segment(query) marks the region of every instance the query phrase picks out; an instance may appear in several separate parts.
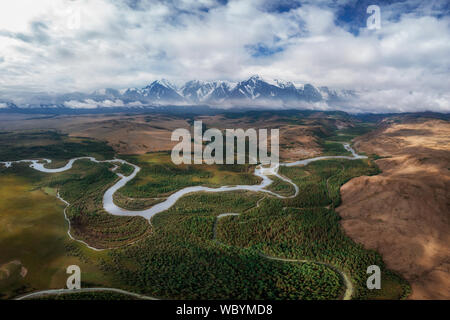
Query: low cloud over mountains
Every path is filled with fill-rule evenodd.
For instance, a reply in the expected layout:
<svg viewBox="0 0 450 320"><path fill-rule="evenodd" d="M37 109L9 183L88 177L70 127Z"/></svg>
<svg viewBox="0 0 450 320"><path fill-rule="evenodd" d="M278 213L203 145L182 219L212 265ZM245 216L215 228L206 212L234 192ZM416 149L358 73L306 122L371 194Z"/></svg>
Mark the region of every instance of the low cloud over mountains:
<svg viewBox="0 0 450 320"><path fill-rule="evenodd" d="M88 94L78 92L58 95L42 94L34 94L29 96L26 101L16 105L10 101L3 101L3 108L78 108L85 109L115 107L128 107L132 108L167 105L206 105L214 107L226 108L239 106L246 107L289 108L308 108L315 109L342 108L358 95L354 92L349 90L333 90L326 87L316 87L311 84L297 85L291 82L279 80L269 81L255 75L246 80L235 83L224 81L209 81L192 80L178 86L164 79L154 81L142 88L131 88L119 90L109 88L98 90Z"/></svg>

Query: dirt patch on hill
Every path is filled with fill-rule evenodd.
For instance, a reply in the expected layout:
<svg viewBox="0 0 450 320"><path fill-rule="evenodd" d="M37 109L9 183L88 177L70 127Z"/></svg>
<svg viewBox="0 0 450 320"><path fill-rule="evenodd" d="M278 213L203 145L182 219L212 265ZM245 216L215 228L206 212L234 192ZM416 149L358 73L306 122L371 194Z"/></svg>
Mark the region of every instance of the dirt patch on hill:
<svg viewBox="0 0 450 320"><path fill-rule="evenodd" d="M18 275L23 278L27 275L28 271L22 264L20 260L14 260L1 265L0 266L0 281L8 279Z"/></svg>
<svg viewBox="0 0 450 320"><path fill-rule="evenodd" d="M376 161L383 173L377 176L354 178L341 188L343 204L337 209L343 219L342 225L348 235L368 248L374 249L381 253L388 267L400 273L411 283L412 289L411 299L450 299L450 123L438 120L427 120L385 126L370 134L357 139L355 143L357 150L385 157Z"/></svg>

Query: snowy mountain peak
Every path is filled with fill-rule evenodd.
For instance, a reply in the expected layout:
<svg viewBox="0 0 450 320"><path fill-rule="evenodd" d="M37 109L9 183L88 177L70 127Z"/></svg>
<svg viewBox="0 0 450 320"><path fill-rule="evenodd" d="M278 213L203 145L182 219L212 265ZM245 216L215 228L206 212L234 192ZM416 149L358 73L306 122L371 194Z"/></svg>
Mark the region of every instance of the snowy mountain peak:
<svg viewBox="0 0 450 320"><path fill-rule="evenodd" d="M109 88L96 90L91 95L77 92L54 96L42 94L31 98L29 102L22 103L22 106L37 108L56 105L74 108L86 106L90 108L101 107L135 107L170 104L178 104L237 105L255 105L262 104L276 106L288 106L303 105L307 103L324 102L339 103L356 97L355 92L347 90L333 90L326 87L316 87L310 84L295 86L292 82L276 79L269 81L262 78L258 75L254 75L246 80L235 83L224 81L212 81L190 80L179 88L166 79L156 80L143 88L131 88L119 90ZM1 108L9 108L14 106L13 101L9 104L1 100Z"/></svg>
<svg viewBox="0 0 450 320"><path fill-rule="evenodd" d="M254 81L254 82L258 81L262 81L262 78L258 75L253 75L246 81Z"/></svg>
<svg viewBox="0 0 450 320"><path fill-rule="evenodd" d="M154 87L153 86L159 85L176 91L177 90L176 86L166 79L162 78L163 79L153 81L150 85L143 89Z"/></svg>
<svg viewBox="0 0 450 320"><path fill-rule="evenodd" d="M274 79L274 84L280 88L295 88L295 86L292 82L288 81L286 81L278 79Z"/></svg>
<svg viewBox="0 0 450 320"><path fill-rule="evenodd" d="M199 102L204 101L207 96L211 94L211 93L216 87L216 83L206 82L201 81L197 80L191 80L186 83L181 87L180 92L181 95L191 102Z"/></svg>

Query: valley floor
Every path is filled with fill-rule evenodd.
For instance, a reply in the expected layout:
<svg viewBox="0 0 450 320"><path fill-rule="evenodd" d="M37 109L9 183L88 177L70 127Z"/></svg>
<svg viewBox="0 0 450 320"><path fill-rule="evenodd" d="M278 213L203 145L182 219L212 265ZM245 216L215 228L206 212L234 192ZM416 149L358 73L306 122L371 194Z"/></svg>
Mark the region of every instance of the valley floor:
<svg viewBox="0 0 450 320"><path fill-rule="evenodd" d="M362 126L325 134L327 139L314 137L310 141L329 157L282 166L276 172L254 175L255 166L227 166L173 165L168 154L164 152L119 156L128 162L93 162L88 159L75 161L72 168L62 171L54 169L65 165L70 158L81 156L93 156L99 160L112 159L115 153L111 146L90 139L60 135L51 132L23 133L18 138L11 133L0 133L1 141L17 141L9 148L0 149L4 161L18 154L23 159L46 157L53 160L46 174L30 168L27 163L15 163L7 167L0 165L0 181L4 189L0 201L0 292L5 299L22 296L35 291L64 288L67 277L64 268L73 263L82 267L82 288L117 288L125 291L107 292L79 292L76 298L96 297L100 299L125 299L126 291L144 296L166 299L340 299L404 299L410 294L409 284L402 278L401 273L413 284L413 298L441 296L449 288L445 283L432 295L420 287L420 282L440 280L445 264L445 250L444 240L445 233L434 235L436 225L449 222L429 217L427 247L423 247L423 264L430 268L411 276L395 263L396 259L384 249L383 244L392 243L387 233L374 247L361 234L370 234L377 239L370 228L395 216L395 212L386 216L372 217L370 227L366 221L358 224L370 210L359 195L365 193L359 181L378 181L391 173L390 158L375 160L386 154L380 149L363 147L374 140L370 134L356 140L356 146L369 156L357 159L341 144L369 130ZM382 290L367 290L367 267L376 264L382 269ZM177 193L184 188L193 187L192 191L210 191L224 185L238 186L214 192ZM111 216L109 206L124 208L122 214ZM153 206L162 207L150 215L138 214ZM430 191L433 196L439 196L440 187L432 185ZM389 224L399 235L403 234L397 222ZM109 205L104 206L108 190L112 190ZM118 181L118 173L124 183L117 188L111 189ZM445 205L445 190L437 202ZM418 248L410 244L410 253L415 254ZM290 149L294 153L303 148L297 145ZM442 155L450 148L444 145ZM422 157L419 162L430 164ZM170 206L163 205L173 198Z"/></svg>

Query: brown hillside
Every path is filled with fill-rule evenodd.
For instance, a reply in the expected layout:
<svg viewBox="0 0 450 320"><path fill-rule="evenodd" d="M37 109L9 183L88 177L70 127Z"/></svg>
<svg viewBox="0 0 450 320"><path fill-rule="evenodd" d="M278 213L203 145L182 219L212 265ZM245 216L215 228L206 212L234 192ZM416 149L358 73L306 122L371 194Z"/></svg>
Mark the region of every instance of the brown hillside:
<svg viewBox="0 0 450 320"><path fill-rule="evenodd" d="M381 159L376 161L383 173L377 176L356 178L344 185L341 189L343 203L338 210L343 219L342 224L348 235L358 242L381 253L388 267L399 272L411 283L413 291L410 299L450 299L450 122L437 120L389 125L356 140L355 145L358 150L388 158Z"/></svg>

